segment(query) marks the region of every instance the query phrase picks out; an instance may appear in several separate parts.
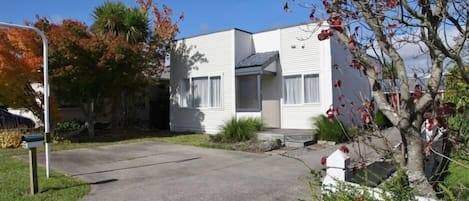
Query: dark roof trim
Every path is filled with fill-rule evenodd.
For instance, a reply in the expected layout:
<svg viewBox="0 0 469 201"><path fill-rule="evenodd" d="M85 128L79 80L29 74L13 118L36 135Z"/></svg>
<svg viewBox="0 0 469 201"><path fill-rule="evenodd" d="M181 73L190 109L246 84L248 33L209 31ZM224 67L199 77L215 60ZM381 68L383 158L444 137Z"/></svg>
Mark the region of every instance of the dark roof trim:
<svg viewBox="0 0 469 201"><path fill-rule="evenodd" d="M175 41L178 41L191 38L195 38L196 37L208 35L218 33L234 30L234 31L238 31L243 32L249 34L253 34L252 32L248 32L248 31L237 28L226 28L228 29L224 29L217 31L213 31L205 33L199 34L194 35L181 38L176 39Z"/></svg>
<svg viewBox="0 0 469 201"><path fill-rule="evenodd" d="M237 63L235 67L236 69L243 68L259 66L264 67L268 65L278 58L279 56L279 52L277 51L270 51L272 52L268 52L256 53L251 55L245 58L238 63Z"/></svg>
<svg viewBox="0 0 469 201"><path fill-rule="evenodd" d="M264 67L257 66L256 67L252 67L236 69L235 71L235 75L237 76L252 75L259 75L257 74L266 75L276 75L276 72L267 71L262 68Z"/></svg>
<svg viewBox="0 0 469 201"><path fill-rule="evenodd" d="M265 74L275 75L276 74L276 70L272 70L264 69L268 66L274 62L279 58L279 52L277 51L272 51L270 52L256 53L249 56L240 61L235 67L235 74L238 76L246 75Z"/></svg>
<svg viewBox="0 0 469 201"><path fill-rule="evenodd" d="M181 38L176 39L176 41L192 38L193 38L206 35L222 32L233 30L244 32L249 34L253 34L271 31L293 27L298 26L312 24L315 22L299 22L301 23L297 23L289 25L285 25L271 28L265 29L258 31L254 32L250 32L239 28L232 28L222 29L217 31L213 31L205 33L198 34Z"/></svg>

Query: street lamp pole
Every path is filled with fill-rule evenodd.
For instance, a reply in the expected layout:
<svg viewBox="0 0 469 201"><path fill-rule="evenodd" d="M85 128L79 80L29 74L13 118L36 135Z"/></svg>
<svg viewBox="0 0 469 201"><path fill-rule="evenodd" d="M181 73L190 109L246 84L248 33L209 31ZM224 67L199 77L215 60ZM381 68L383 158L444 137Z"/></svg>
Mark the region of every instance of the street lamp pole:
<svg viewBox="0 0 469 201"><path fill-rule="evenodd" d="M42 31L35 27L31 26L27 26L23 25L0 22L0 27L4 27L15 28L30 30L34 31L40 35L42 39L43 45L43 74L44 84L43 88L44 100L44 122L45 138L46 140L45 145L46 167L46 175L48 179L50 176L50 148L49 144L50 140L50 131L49 98L49 88L48 65L48 43L46 35Z"/></svg>

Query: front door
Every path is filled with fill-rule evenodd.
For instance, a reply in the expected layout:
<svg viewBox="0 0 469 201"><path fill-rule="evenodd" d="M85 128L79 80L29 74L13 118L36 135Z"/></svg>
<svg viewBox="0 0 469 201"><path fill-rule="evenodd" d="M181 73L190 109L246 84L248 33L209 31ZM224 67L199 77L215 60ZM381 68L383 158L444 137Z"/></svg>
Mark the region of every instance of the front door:
<svg viewBox="0 0 469 201"><path fill-rule="evenodd" d="M276 76L264 75L262 78L262 118L268 128L281 128L280 121L281 123L280 114L280 104L281 92L278 78Z"/></svg>

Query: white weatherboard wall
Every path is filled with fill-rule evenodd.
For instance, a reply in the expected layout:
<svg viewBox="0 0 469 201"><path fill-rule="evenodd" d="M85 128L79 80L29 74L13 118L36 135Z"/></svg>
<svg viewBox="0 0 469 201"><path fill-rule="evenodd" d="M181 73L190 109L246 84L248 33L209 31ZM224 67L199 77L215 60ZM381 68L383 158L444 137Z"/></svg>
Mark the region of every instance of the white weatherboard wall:
<svg viewBox="0 0 469 201"><path fill-rule="evenodd" d="M234 76L234 54L234 30L220 32L194 37L185 39L177 42L176 51L172 53L171 60L171 97L170 128L173 131L194 131L210 133L215 133L219 131L221 125L235 115ZM221 108L180 108L178 102L179 80L185 78L204 77L207 76L221 76Z"/></svg>
<svg viewBox="0 0 469 201"><path fill-rule="evenodd" d="M236 29L234 29L234 41L233 41L235 45L235 65L243 59L255 53L254 51L253 44L252 34L247 32Z"/></svg>
<svg viewBox="0 0 469 201"><path fill-rule="evenodd" d="M262 52L279 51L280 49L280 28L276 30L268 31L256 33L252 35L254 46L255 53L256 52Z"/></svg>
<svg viewBox="0 0 469 201"><path fill-rule="evenodd" d="M359 123L361 120L359 110L362 104L362 99L365 98L370 99L371 92L367 77L359 70L350 67L353 58L350 52L342 44L338 43L336 37L331 40L332 61L332 65L337 64L337 70L334 66L332 69L332 79L333 100L334 106L339 107L340 119L346 123ZM340 89L334 88L333 85L337 80L341 80L342 86ZM339 97L342 93L344 96L343 102L339 102ZM343 103L345 107L341 107Z"/></svg>
<svg viewBox="0 0 469 201"><path fill-rule="evenodd" d="M236 113L235 64L253 53L279 51L279 61L272 65L277 67L277 74L274 78L269 75L263 75L263 103L268 103L280 100L280 111L274 114L280 114L280 127L288 129L311 129L313 125L312 118L324 114L330 105L337 104L338 94L333 86L335 80L341 79L343 83L343 94L359 106L360 95L356 96L357 91L369 94L369 87L357 86L362 83L359 72L348 67L351 58L349 53L334 39L319 41L316 35L324 28L314 24L295 26L252 34L238 29L233 29L179 40L175 51L171 56L171 99L170 126L172 131L195 131L211 133L216 133L225 122L233 117L267 115L274 113ZM178 103L179 81L186 78L206 77L207 76L221 76L222 108L181 108ZM283 77L293 75L305 76L318 73L319 77L320 102L303 104L303 94L301 104L283 104ZM340 72L335 71L332 64L338 64L344 69ZM273 85L270 89L266 84ZM303 87L299 90L304 93Z"/></svg>
<svg viewBox="0 0 469 201"><path fill-rule="evenodd" d="M318 31L317 25L313 24L305 25L292 27L280 30L280 60L283 76L294 75L319 74L320 102L318 103L287 105L282 102L281 113L281 128L304 129L312 129L312 118L324 113L332 102L332 93L330 89L331 83L330 79L331 75L331 65L330 44L329 40L323 41L318 41L317 37Z"/></svg>

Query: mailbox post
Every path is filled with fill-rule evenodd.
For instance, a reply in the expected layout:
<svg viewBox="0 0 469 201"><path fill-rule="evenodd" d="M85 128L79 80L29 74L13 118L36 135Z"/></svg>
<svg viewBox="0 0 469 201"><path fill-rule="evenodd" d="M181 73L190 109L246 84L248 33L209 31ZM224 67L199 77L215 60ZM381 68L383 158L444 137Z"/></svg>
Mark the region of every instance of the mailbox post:
<svg viewBox="0 0 469 201"><path fill-rule="evenodd" d="M40 134L30 134L32 135L28 135L22 136L22 147L29 150L29 159L30 165L29 163L30 171L30 193L33 195L37 193L38 192L38 188L37 167L37 147L39 147L43 145L44 141L44 135Z"/></svg>

